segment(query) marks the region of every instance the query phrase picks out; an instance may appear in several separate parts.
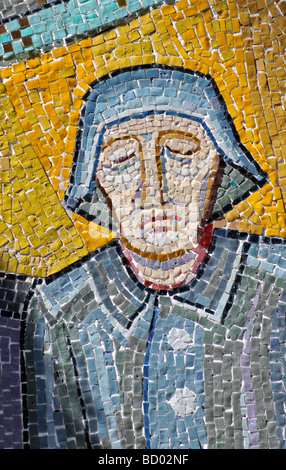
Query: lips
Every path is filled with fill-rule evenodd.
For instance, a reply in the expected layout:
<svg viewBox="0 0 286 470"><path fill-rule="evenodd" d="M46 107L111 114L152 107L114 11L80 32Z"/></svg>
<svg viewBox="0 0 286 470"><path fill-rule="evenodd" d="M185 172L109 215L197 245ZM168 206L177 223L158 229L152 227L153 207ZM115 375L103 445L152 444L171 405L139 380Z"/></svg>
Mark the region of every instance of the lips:
<svg viewBox="0 0 286 470"><path fill-rule="evenodd" d="M179 216L175 215L164 215L162 216L158 216L148 217L142 220L139 226L141 230L141 236L144 237L149 233L157 234L161 233L165 233L169 231L177 231L177 223L183 219ZM157 222L163 222L160 224L153 225ZM167 223L163 221L165 221L170 221Z"/></svg>
<svg viewBox="0 0 286 470"><path fill-rule="evenodd" d="M182 220L180 216L176 216L172 215L169 216L165 215L163 216L159 216L149 217L142 220L140 224L140 228L143 229L145 225L158 221L170 220L174 220L175 221L175 225L181 220ZM161 230L157 230L155 231L159 231ZM164 231L166 230L162 230L160 231Z"/></svg>

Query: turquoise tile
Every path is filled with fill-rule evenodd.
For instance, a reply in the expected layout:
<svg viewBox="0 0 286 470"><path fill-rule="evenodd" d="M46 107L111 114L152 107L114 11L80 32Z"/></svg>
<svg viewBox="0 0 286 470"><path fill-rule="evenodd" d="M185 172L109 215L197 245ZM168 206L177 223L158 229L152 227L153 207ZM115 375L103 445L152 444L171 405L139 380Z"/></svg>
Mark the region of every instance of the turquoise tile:
<svg viewBox="0 0 286 470"><path fill-rule="evenodd" d="M21 30L21 35L22 37L31 36L33 34L33 30L30 26L22 29Z"/></svg>
<svg viewBox="0 0 286 470"><path fill-rule="evenodd" d="M9 32L12 31L14 31L20 29L19 23L18 20L14 20L10 21L5 24L6 28Z"/></svg>
<svg viewBox="0 0 286 470"><path fill-rule="evenodd" d="M46 19L54 17L53 16L53 12L52 8L48 8L41 10L39 13L40 16L42 20L46 20Z"/></svg>
<svg viewBox="0 0 286 470"><path fill-rule="evenodd" d="M128 10L127 12L126 8L120 8L119 10L115 11L115 15L117 19L123 18L127 16L128 16Z"/></svg>
<svg viewBox="0 0 286 470"><path fill-rule="evenodd" d="M142 0L143 7L145 8L151 6L155 3L157 3L156 0L155 1L153 0Z"/></svg>
<svg viewBox="0 0 286 470"><path fill-rule="evenodd" d="M52 36L50 32L45 32L41 34L43 41L44 44L48 44L52 42Z"/></svg>
<svg viewBox="0 0 286 470"><path fill-rule="evenodd" d="M3 33L5 34L1 34L0 37L0 43L3 44L10 42L11 42L11 37L10 33Z"/></svg>
<svg viewBox="0 0 286 470"><path fill-rule="evenodd" d="M55 16L66 11L66 5L64 3L60 3L57 5L52 5L52 8L51 6L53 13L54 17Z"/></svg>
<svg viewBox="0 0 286 470"><path fill-rule="evenodd" d="M93 18L95 19L90 19L88 22L90 29L95 29L101 26L101 22L99 18Z"/></svg>
<svg viewBox="0 0 286 470"><path fill-rule="evenodd" d="M66 30L62 28L63 29L56 29L53 31L53 35L55 40L64 39L62 38L66 37Z"/></svg>
<svg viewBox="0 0 286 470"><path fill-rule="evenodd" d="M4 54L3 55L4 58L8 58L14 55L14 52L8 52Z"/></svg>
<svg viewBox="0 0 286 470"><path fill-rule="evenodd" d="M37 35L44 32L45 31L46 31L45 23L41 22L40 22L38 23L37 23L31 26L32 30L35 35Z"/></svg>
<svg viewBox="0 0 286 470"><path fill-rule="evenodd" d="M89 20L94 18L98 18L98 16L95 11L94 11L87 13L85 16L86 20Z"/></svg>
<svg viewBox="0 0 286 470"><path fill-rule="evenodd" d="M16 54L22 53L24 49L23 48L22 42L21 40L17 40L13 42L13 47Z"/></svg>
<svg viewBox="0 0 286 470"><path fill-rule="evenodd" d="M89 27L87 23L85 23L77 25L76 29L77 33L77 34L81 34L89 30Z"/></svg>
<svg viewBox="0 0 286 470"><path fill-rule="evenodd" d="M46 29L49 31L55 31L57 27L55 22L54 20L50 20L46 22Z"/></svg>
<svg viewBox="0 0 286 470"><path fill-rule="evenodd" d="M77 31L76 25L71 25L73 24L69 25L66 26L67 30L67 34L70 35L75 35Z"/></svg>
<svg viewBox="0 0 286 470"><path fill-rule="evenodd" d="M74 15L73 17L72 15L72 20L73 24L79 24L83 22L83 19L81 15Z"/></svg>
<svg viewBox="0 0 286 470"><path fill-rule="evenodd" d="M140 2L135 0L136 1L129 0L127 6L129 12L132 13L137 11L140 10L141 6Z"/></svg>
<svg viewBox="0 0 286 470"><path fill-rule="evenodd" d="M39 13L34 13L34 14L29 16L29 23L30 25L34 25L38 24L42 21L41 17Z"/></svg>

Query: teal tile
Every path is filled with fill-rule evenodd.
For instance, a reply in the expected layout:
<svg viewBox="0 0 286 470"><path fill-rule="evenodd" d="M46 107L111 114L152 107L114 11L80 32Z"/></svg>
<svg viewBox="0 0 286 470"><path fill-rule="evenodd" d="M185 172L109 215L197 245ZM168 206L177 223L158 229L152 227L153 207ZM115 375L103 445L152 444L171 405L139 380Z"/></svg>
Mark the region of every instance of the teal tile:
<svg viewBox="0 0 286 470"><path fill-rule="evenodd" d="M32 25L31 27L34 34L37 35L44 32L45 30L46 32L46 28L44 23L43 22L39 22L39 23Z"/></svg>
<svg viewBox="0 0 286 470"><path fill-rule="evenodd" d="M19 25L18 20L14 20L10 21L5 24L6 28L9 32L12 31L18 30L19 29Z"/></svg>
<svg viewBox="0 0 286 470"><path fill-rule="evenodd" d="M66 35L66 30L62 28L63 29L56 29L53 31L53 35L55 39L56 40L63 39Z"/></svg>
<svg viewBox="0 0 286 470"><path fill-rule="evenodd" d="M2 44L6 43L11 42L11 37L10 33L3 33L5 34L1 34L0 37L0 43Z"/></svg>
<svg viewBox="0 0 286 470"><path fill-rule="evenodd" d="M52 42L52 36L50 32L44 32L42 35L43 42L44 44L48 44Z"/></svg>
<svg viewBox="0 0 286 470"><path fill-rule="evenodd" d="M22 37L31 36L33 34L33 30L30 26L22 29L21 30L21 35Z"/></svg>
<svg viewBox="0 0 286 470"><path fill-rule="evenodd" d="M73 17L72 15L72 20L73 24L79 24L83 22L83 19L81 15L74 15Z"/></svg>
<svg viewBox="0 0 286 470"><path fill-rule="evenodd" d="M24 49L23 48L22 41L20 40L18 40L13 42L13 47L16 54L22 53Z"/></svg>

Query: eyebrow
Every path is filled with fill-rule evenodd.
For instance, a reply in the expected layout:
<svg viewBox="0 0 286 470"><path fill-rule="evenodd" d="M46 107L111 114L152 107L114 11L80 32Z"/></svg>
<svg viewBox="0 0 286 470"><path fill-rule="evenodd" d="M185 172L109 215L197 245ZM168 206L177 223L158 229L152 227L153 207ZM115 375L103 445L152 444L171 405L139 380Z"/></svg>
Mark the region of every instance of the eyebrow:
<svg viewBox="0 0 286 470"><path fill-rule="evenodd" d="M115 138L112 138L112 137L103 145L102 150L104 150L108 147L110 146L115 142L120 140L124 140L133 139L140 143L141 142L140 139L137 138L137 136L131 135L126 135L128 136L123 136Z"/></svg>
<svg viewBox="0 0 286 470"><path fill-rule="evenodd" d="M169 135L176 138L178 137L178 135L187 140L192 140L199 144L200 144L201 141L196 136L191 133L179 130L169 129L161 131L155 130L152 132L157 132L159 137L155 140L158 140L165 135ZM128 134L127 135L128 130L123 129L125 130L123 132L127 134L115 138L112 137L103 145L102 150L103 150L117 141L122 140L134 139L138 142L142 141L137 137L144 134L146 134L146 129L143 130L142 134L132 135L134 134Z"/></svg>
<svg viewBox="0 0 286 470"><path fill-rule="evenodd" d="M190 140L194 140L197 144L201 143L201 140L191 133L179 130L175 130L172 129L168 130L159 131L159 137L163 137L167 134L173 137L177 138L177 135L179 135L183 138L182 139Z"/></svg>
<svg viewBox="0 0 286 470"><path fill-rule="evenodd" d="M183 131L178 130L176 131L170 130L172 131L160 131L159 134L158 140L159 142L162 137L167 140L168 137L177 139L179 138L182 140L191 141L197 144L196 148L185 152L184 155L191 155L199 151L201 148L200 143L202 142L197 137L190 133L187 133ZM166 143L165 141L165 145L167 149L176 153L175 149L170 149ZM161 143L157 143L158 146ZM176 152L179 153L181 152Z"/></svg>

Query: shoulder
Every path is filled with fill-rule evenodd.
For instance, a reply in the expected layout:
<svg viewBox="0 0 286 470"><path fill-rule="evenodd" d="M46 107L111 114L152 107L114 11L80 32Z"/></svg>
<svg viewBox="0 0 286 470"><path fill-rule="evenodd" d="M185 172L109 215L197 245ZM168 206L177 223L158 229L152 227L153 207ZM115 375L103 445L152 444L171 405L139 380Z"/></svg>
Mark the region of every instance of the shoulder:
<svg viewBox="0 0 286 470"><path fill-rule="evenodd" d="M81 310L80 305L89 305L93 300L93 304L97 304L97 297L94 279L99 277L99 268L97 258L105 258L107 254L97 251L75 263L64 270L39 282L35 290L35 295L42 313L51 326L57 323L61 320L69 321L74 315L80 315Z"/></svg>
<svg viewBox="0 0 286 470"><path fill-rule="evenodd" d="M247 253L247 265L252 266L268 273L277 278L286 279L286 239L278 237L256 237L252 238L250 237L249 247Z"/></svg>
<svg viewBox="0 0 286 470"><path fill-rule="evenodd" d="M146 290L131 278L122 258L122 254L118 248L117 243L111 243L105 247L95 252L56 275L45 279L36 287L36 295L42 312L51 327L60 321L77 324L81 322L95 312L99 316L101 321L108 317L113 317L113 321L120 324L124 329L130 322L147 295Z"/></svg>

